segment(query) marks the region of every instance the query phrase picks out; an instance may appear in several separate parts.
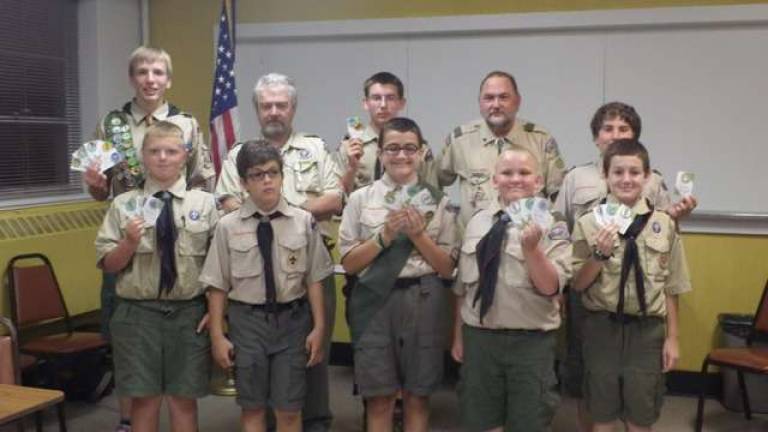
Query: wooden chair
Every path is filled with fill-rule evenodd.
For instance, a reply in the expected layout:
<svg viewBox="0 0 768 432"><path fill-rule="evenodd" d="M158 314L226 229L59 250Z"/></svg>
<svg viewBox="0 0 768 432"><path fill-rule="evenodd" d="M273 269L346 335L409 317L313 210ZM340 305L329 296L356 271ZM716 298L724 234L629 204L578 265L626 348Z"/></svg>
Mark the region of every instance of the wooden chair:
<svg viewBox="0 0 768 432"><path fill-rule="evenodd" d="M703 363L702 374L706 376L709 365L713 365L723 368L731 368L736 370L744 408L744 413L747 420L751 420L752 416L747 389L744 378L744 373L750 373L768 375L768 348L760 348L751 346L754 340L768 340L768 282L767 280L755 315L750 334L747 339L747 346L743 348L720 348L710 351ZM701 432L703 425L703 414L705 386L702 385L699 396L695 428L696 432Z"/></svg>

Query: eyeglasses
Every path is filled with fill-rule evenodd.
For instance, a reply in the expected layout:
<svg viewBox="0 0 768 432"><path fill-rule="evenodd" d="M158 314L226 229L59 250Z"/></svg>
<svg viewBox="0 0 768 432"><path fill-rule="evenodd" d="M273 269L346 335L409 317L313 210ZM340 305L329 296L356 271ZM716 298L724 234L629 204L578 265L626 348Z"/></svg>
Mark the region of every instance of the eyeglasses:
<svg viewBox="0 0 768 432"><path fill-rule="evenodd" d="M271 179L282 175L280 171L276 169L270 169L272 170L261 171L257 171L251 172L246 175L247 180L252 181L261 181L265 180L267 176Z"/></svg>
<svg viewBox="0 0 768 432"><path fill-rule="evenodd" d="M384 153L390 156L395 156L399 155L402 150L407 156L411 156L415 154L420 150L420 146L412 145L408 145L401 146L395 145L387 146L382 149Z"/></svg>

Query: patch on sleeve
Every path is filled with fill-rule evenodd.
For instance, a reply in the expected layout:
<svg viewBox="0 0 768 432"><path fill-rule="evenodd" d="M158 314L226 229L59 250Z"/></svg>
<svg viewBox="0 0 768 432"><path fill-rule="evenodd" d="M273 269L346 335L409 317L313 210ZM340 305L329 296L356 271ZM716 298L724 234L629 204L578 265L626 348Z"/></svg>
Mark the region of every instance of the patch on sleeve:
<svg viewBox="0 0 768 432"><path fill-rule="evenodd" d="M566 223L561 221L562 222L557 222L553 225L548 234L548 238L551 240L569 240L569 235L567 225Z"/></svg>

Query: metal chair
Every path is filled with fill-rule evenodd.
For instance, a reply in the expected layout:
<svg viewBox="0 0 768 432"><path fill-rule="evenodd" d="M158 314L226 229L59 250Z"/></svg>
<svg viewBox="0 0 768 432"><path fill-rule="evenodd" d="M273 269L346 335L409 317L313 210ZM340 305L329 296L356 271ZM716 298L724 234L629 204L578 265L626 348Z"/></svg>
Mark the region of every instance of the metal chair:
<svg viewBox="0 0 768 432"><path fill-rule="evenodd" d="M744 373L748 373L768 375L768 348L760 348L751 346L755 339L768 340L768 282L767 280L755 315L750 334L747 339L747 346L743 348L720 348L711 350L703 362L702 374L706 375L709 365L713 365L723 368L731 368L736 370L744 408L744 413L747 420L751 420L752 416L747 388L745 384ZM705 385L702 385L700 389L695 427L696 432L702 432Z"/></svg>

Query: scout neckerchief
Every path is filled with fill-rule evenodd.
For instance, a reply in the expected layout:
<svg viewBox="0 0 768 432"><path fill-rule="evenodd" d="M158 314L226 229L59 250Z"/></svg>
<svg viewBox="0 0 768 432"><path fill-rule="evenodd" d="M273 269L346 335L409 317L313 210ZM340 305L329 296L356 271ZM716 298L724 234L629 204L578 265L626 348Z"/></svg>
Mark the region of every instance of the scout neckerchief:
<svg viewBox="0 0 768 432"><path fill-rule="evenodd" d="M406 235L401 234L392 241L390 246L381 251L368 267L366 272L359 277L349 299L349 325L353 344L357 342L375 313L383 306L386 301L409 257L414 245ZM439 203L443 196L441 191L425 183L418 184L429 191L436 203Z"/></svg>
<svg viewBox="0 0 768 432"><path fill-rule="evenodd" d="M257 239L259 248L263 261L263 269L265 276L266 300L266 310L268 314L276 315L277 311L277 294L272 257L272 245L274 238L274 231L271 222L272 219L282 216L281 212L277 211L269 215L264 215L255 211L254 216L259 222L257 226Z"/></svg>
<svg viewBox="0 0 768 432"><path fill-rule="evenodd" d="M505 237L507 224L511 221L508 214L501 209L496 216L497 220L488 232L481 239L477 245L477 263L480 275L479 287L474 297L473 308L480 299L480 321L482 325L483 318L489 310L493 301L497 282L500 263L500 255L501 247Z"/></svg>
<svg viewBox="0 0 768 432"><path fill-rule="evenodd" d="M642 215L636 215L633 221L624 234L619 234L621 238L625 240L625 249L622 262L619 286L619 297L616 312L618 320L621 321L624 317L624 313L626 284L629 274L630 268L634 269L636 295L639 303L641 315L645 317L647 310L643 271L639 257L639 253L636 241L637 236L641 233L653 213L653 206L647 203L649 211ZM605 197L600 204L606 203Z"/></svg>
<svg viewBox="0 0 768 432"><path fill-rule="evenodd" d="M153 195L163 201L163 207L156 222L156 237L157 245L160 257L160 274L158 292L158 298L162 296L163 292L170 293L174 286L177 278L177 272L175 260L175 244L177 237L177 232L174 221L173 210L173 195L167 191L160 191Z"/></svg>

